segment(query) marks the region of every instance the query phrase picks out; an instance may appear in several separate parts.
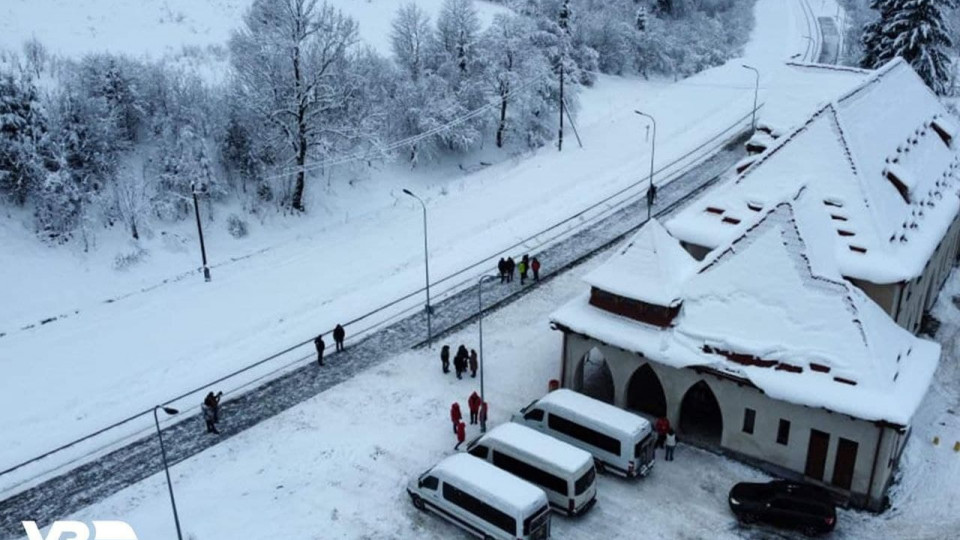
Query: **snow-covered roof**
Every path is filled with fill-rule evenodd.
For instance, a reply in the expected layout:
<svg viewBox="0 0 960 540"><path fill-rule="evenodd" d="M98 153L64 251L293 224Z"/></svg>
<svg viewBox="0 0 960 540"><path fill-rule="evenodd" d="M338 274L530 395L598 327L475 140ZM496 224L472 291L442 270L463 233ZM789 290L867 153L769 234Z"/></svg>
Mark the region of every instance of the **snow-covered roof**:
<svg viewBox="0 0 960 540"><path fill-rule="evenodd" d="M672 307L678 303L679 287L696 267L696 262L687 251L677 243L655 218L645 224L622 249L617 252L606 264L589 273L584 279L588 283L603 290L656 305Z"/></svg>
<svg viewBox="0 0 960 540"><path fill-rule="evenodd" d="M468 483L472 489L483 494L486 500L498 505L502 510L525 515L534 512L547 504L546 495L542 489L469 454L459 453L446 458L434 467L432 471L459 480L461 484Z"/></svg>
<svg viewBox="0 0 960 540"><path fill-rule="evenodd" d="M906 62L897 59L872 74L866 81L816 112L801 125L781 138L740 175L715 187L664 225L675 237L712 249L736 237L763 217L761 210L802 190L820 203L795 207L799 222L819 221L820 237L807 237L807 243L830 243L843 275L876 283L893 283L918 277L960 208L955 171L960 167L956 143L947 144L934 126L954 125L947 111Z"/></svg>
<svg viewBox="0 0 960 540"><path fill-rule="evenodd" d="M811 113L830 101L861 84L871 75L872 71L835 65L787 62L777 78L778 84L765 92L764 104L758 115L758 128L769 130L775 136L780 136L790 131L809 117Z"/></svg>
<svg viewBox="0 0 960 540"><path fill-rule="evenodd" d="M590 304L588 295L576 299L553 314L552 320L562 327L677 368L703 366L746 379L773 398L813 407L821 407L871 421L880 420L907 426L928 387L939 360L940 346L914 336L894 323L881 308L841 276L832 251L803 241L809 235L817 235L822 222L802 222L797 216L807 207L819 207L815 193L804 190L778 203L771 203L739 237L714 250L682 286L682 309L670 328L660 328L607 312Z"/></svg>
<svg viewBox="0 0 960 540"><path fill-rule="evenodd" d="M537 456L553 464L570 474L574 474L584 469L584 467L593 463L592 455L581 449L520 424L509 422L500 425L489 432L480 439L479 444L489 443L495 441L533 456Z"/></svg>
<svg viewBox="0 0 960 540"><path fill-rule="evenodd" d="M549 393L538 401L542 404L550 404L568 411L591 417L601 421L625 437L637 437L650 428L649 422L642 417L619 408L568 389L559 389Z"/></svg>

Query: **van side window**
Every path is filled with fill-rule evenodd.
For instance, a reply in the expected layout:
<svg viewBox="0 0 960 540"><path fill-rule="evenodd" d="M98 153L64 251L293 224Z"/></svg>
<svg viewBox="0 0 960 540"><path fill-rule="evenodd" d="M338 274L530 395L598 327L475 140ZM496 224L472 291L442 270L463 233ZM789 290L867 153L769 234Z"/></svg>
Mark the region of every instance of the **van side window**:
<svg viewBox="0 0 960 540"><path fill-rule="evenodd" d="M439 482L437 477L432 476L428 476L421 481L421 487L426 488L432 490L437 490Z"/></svg>
<svg viewBox="0 0 960 540"><path fill-rule="evenodd" d="M568 495L568 489L567 482L563 479L498 451L494 450L493 457L493 463L498 467L530 482L563 495Z"/></svg>
<svg viewBox="0 0 960 540"><path fill-rule="evenodd" d="M517 525L515 519L509 515L487 504L466 492L457 488L449 483L445 482L443 486L443 495L444 499L470 513L514 536L517 531Z"/></svg>
<svg viewBox="0 0 960 540"><path fill-rule="evenodd" d="M541 409L535 409L525 414L524 419L527 420L531 420L539 422L543 420L544 416L544 411Z"/></svg>
<svg viewBox="0 0 960 540"><path fill-rule="evenodd" d="M621 454L621 446L619 440L577 423L566 419L555 414L551 413L548 420L549 428L582 441L595 447L606 451L618 456Z"/></svg>
<svg viewBox="0 0 960 540"><path fill-rule="evenodd" d="M469 450L469 454L470 454L481 459L486 460L489 452L489 448L483 445L476 445L473 449Z"/></svg>

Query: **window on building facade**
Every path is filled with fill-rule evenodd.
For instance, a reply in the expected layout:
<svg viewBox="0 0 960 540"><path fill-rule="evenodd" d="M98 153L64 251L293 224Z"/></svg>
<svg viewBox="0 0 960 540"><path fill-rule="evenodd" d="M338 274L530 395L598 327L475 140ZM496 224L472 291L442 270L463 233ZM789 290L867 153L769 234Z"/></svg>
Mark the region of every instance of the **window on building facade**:
<svg viewBox="0 0 960 540"><path fill-rule="evenodd" d="M743 425L742 431L749 434L754 434L755 415L756 416L755 410L749 408L745 408L744 414Z"/></svg>
<svg viewBox="0 0 960 540"><path fill-rule="evenodd" d="M779 423L777 437L777 443L784 445L787 445L789 441L790 421L789 421L780 418Z"/></svg>

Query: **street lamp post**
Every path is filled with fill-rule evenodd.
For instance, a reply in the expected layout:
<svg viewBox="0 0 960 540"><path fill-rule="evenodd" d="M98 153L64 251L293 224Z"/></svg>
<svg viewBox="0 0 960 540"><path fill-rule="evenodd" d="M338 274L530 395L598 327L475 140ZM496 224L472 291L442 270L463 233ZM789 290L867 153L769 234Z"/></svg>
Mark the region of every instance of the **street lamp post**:
<svg viewBox="0 0 960 540"><path fill-rule="evenodd" d="M479 358L480 380L481 403L485 405L484 382L483 337L482 321L483 317L482 288L484 281L489 280L496 279L498 276L487 275L479 277L478 286L478 318L479 340ZM486 433L486 418L481 423L481 432Z"/></svg>
<svg viewBox="0 0 960 540"><path fill-rule="evenodd" d="M182 540L182 536L171 480L169 472L163 439L156 410L161 409L168 415L177 415L179 412L176 408L156 406L153 410L157 434L159 439L164 468L171 502L172 509L176 527L178 540Z"/></svg>
<svg viewBox="0 0 960 540"><path fill-rule="evenodd" d="M743 64L742 63L742 67L746 69L751 70L755 73L755 85L754 100L752 118L752 131L756 131L756 116L758 100L758 94L760 75L758 69L749 65Z"/></svg>
<svg viewBox="0 0 960 540"><path fill-rule="evenodd" d="M408 189L403 189L403 193L417 200L422 207L423 213L424 248L425 270L426 305L427 327L427 339L428 349L432 344L432 322L431 324L432 309L430 301L430 288L429 267L428 244L427 211L426 206L423 200Z"/></svg>
<svg viewBox="0 0 960 540"><path fill-rule="evenodd" d="M655 153L656 137L657 126L654 117L638 110L633 111L639 115L649 119L652 123L653 127L653 135L650 162L649 185L647 195L648 216L647 220L651 220L652 210L652 206L655 200L656 193L656 189L653 182Z"/></svg>
<svg viewBox="0 0 960 540"><path fill-rule="evenodd" d="M205 250L205 246L199 209L198 198L198 189L196 183L191 183L191 187L193 202L194 206L202 257L203 273L205 281L209 282L211 279L211 274L209 269ZM205 189L201 187L200 190Z"/></svg>

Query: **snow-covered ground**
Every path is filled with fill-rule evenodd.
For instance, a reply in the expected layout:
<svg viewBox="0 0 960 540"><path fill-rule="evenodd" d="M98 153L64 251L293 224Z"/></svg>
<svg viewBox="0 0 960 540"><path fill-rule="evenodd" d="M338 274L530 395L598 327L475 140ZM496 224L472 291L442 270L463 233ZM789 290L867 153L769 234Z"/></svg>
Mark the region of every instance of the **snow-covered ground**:
<svg viewBox="0 0 960 540"><path fill-rule="evenodd" d="M436 279L499 250L640 179L649 166L644 121L631 113L636 107L658 118L657 162L667 163L715 136L751 110L753 98L753 74L740 66L746 61L761 70L761 99L768 90L797 82L779 79L782 60L806 51L807 22L798 0L757 0L755 29L744 57L675 84L606 77L583 95L579 125L585 148L577 149L570 140L562 155L549 147L467 174L452 164L426 172L388 168L350 187L329 188L316 181L307 188L313 215L301 221L272 219L253 227L250 240L236 241L225 232L223 209L206 231L214 279L206 284L195 274L184 274L197 266L197 250L189 222L145 242L151 253L143 265L121 273L110 268L116 250L130 249L107 233L94 253L83 255L41 246L10 220L0 220L0 240L6 258L0 268L0 304L4 305L0 318L0 360L4 367L4 391L0 393L0 432L10 435L0 449L0 469L123 418L316 334L422 285L421 216L417 204L401 194L401 188L410 187L426 198L430 214L431 275ZM35 401L36 380L57 391ZM25 326L63 313L65 318L24 330ZM422 303L418 297L395 307L398 311ZM126 296L117 301L104 304L103 299Z"/></svg>
<svg viewBox="0 0 960 540"><path fill-rule="evenodd" d="M405 482L453 451L454 439L447 416L451 401L462 402L478 387L477 378L461 380L441 373L436 349L402 353L374 369L172 468L180 518L187 538L466 538L450 524L415 510L404 492ZM891 492L893 508L881 515L841 510L834 538L922 539L954 538L960 527L960 455L951 448L960 437L960 368L957 364L960 311L948 299L960 291L960 274L954 273L934 312L946 322L940 334L946 352L934 387L922 404L904 455L899 483ZM581 519L554 518L555 538L635 538L640 530L644 538L703 538L770 537L771 530L739 527L727 507L726 495L735 482L764 480L763 474L737 462L681 444L674 462L658 461L652 476L636 482L604 476L599 479L599 504ZM485 387L491 407L491 425L506 421L512 412L544 393L549 380L558 374L561 337L548 326L549 313L586 289L581 277L605 258L605 254L551 282L484 321ZM164 476L160 473L76 514L71 519L122 519L131 523L142 540L169 538L174 531ZM476 347L477 330L475 324L444 341ZM931 443L934 434L942 437L938 447ZM469 426L468 438L477 434L476 426ZM206 436L198 424L197 437Z"/></svg>

